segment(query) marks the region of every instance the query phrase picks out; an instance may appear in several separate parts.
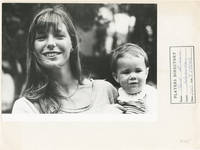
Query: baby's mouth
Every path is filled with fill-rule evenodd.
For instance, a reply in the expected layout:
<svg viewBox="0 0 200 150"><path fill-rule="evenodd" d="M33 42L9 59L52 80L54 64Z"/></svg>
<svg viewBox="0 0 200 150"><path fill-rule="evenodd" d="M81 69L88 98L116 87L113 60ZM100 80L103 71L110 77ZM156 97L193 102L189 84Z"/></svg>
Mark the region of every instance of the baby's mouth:
<svg viewBox="0 0 200 150"><path fill-rule="evenodd" d="M131 86L135 86L139 83L137 82L129 82L129 85Z"/></svg>

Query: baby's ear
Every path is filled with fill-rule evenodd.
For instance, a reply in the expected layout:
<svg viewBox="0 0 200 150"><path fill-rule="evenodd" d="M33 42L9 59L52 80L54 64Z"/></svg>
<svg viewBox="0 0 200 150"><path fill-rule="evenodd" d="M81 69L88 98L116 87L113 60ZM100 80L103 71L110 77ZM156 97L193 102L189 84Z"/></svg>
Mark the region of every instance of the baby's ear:
<svg viewBox="0 0 200 150"><path fill-rule="evenodd" d="M115 81L119 83L117 76L117 74L113 72L112 75Z"/></svg>
<svg viewBox="0 0 200 150"><path fill-rule="evenodd" d="M146 77L148 77L149 71L149 67L147 67L146 70Z"/></svg>

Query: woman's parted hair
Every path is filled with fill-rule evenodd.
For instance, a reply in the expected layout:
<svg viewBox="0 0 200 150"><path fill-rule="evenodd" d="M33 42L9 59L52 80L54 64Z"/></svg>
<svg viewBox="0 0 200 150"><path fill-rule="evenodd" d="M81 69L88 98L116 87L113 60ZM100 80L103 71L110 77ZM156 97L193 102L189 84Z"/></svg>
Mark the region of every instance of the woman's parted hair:
<svg viewBox="0 0 200 150"><path fill-rule="evenodd" d="M112 51L111 56L111 63L110 61L111 71L114 73L118 72L117 71L117 63L118 59L122 57L127 53L131 54L132 55L137 57L141 56L145 58L144 59L146 67L149 67L149 62L147 54L141 47L135 44L131 43L125 43L121 45L117 48Z"/></svg>
<svg viewBox="0 0 200 150"><path fill-rule="evenodd" d="M26 73L27 75L25 84L21 95L26 97L29 100L33 102L39 102L41 108L44 113L54 113L59 110L60 106L58 99L60 97L62 97L57 90L57 86L55 81L52 81L49 77L45 72L45 70L41 67L37 61L36 57L34 54L34 45L35 37L36 33L44 32L48 32L50 27L53 27L53 30L57 30L59 22L61 22L65 24L70 37L72 42L72 50L70 54L70 66L72 70L72 74L79 82L79 84L82 84L81 67L79 55L78 40L76 30L68 14L64 10L63 8L59 7L55 7L53 8L47 8L42 10L36 14L30 26L29 31L27 45L27 68Z"/></svg>

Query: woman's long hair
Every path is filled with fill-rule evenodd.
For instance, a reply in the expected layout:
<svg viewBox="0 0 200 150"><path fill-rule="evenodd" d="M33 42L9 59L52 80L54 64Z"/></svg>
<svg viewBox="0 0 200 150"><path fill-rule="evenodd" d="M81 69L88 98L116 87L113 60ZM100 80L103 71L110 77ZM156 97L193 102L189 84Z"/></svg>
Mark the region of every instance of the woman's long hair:
<svg viewBox="0 0 200 150"><path fill-rule="evenodd" d="M72 49L69 60L70 62L70 66L72 71L72 75L79 81L79 84L82 84L81 68L79 55L78 40L76 30L71 20L66 12L62 8L58 7L48 8L42 10L36 14L30 26L29 30L27 46L27 75L25 84L21 95L25 97L32 102L37 102L40 106L43 113L58 113L60 106L60 104L58 99L62 97L59 93L57 89L57 85L55 81L51 80L51 79L45 71L45 70L37 61L36 55L34 53L34 46L35 36L37 32L44 31L48 32L51 26L55 31L58 27L58 23L63 22L66 26L68 31L72 42Z"/></svg>

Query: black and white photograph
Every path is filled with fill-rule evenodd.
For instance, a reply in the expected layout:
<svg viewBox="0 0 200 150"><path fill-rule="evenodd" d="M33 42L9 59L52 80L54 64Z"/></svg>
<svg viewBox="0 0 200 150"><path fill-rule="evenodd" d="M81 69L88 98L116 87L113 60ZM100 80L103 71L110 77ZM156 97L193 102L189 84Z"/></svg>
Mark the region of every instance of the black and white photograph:
<svg viewBox="0 0 200 150"><path fill-rule="evenodd" d="M2 3L2 67L1 110L2 114L107 114L127 114L135 116L154 113L157 100L157 4L154 4L98 3L89 4L79 3Z"/></svg>
<svg viewBox="0 0 200 150"><path fill-rule="evenodd" d="M0 107L1 111L0 120L0 150L200 150L200 121L199 90L200 72L199 68L200 60L200 36L199 32L200 26L200 1L193 0L175 1L168 0L140 1L136 0L128 1L75 1L65 1L59 0L55 1L15 0L2 0L0 4L1 18L1 75Z"/></svg>

